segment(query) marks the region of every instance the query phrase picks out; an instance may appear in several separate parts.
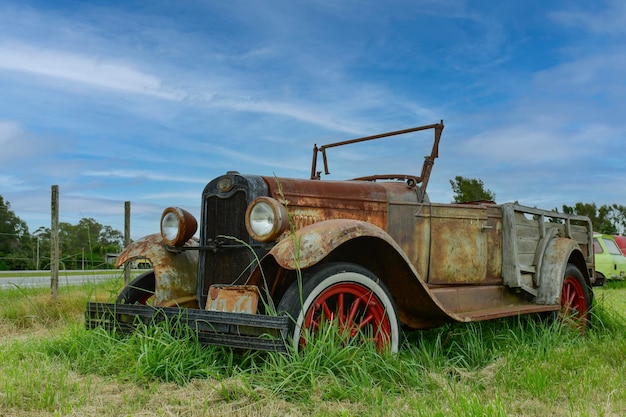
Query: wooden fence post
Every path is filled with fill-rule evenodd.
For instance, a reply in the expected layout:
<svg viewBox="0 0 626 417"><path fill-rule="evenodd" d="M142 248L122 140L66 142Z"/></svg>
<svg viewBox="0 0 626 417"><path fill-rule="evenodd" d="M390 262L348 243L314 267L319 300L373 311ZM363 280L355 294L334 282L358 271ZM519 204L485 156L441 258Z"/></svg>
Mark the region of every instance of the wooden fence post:
<svg viewBox="0 0 626 417"><path fill-rule="evenodd" d="M51 262L50 266L51 274L51 295L55 300L58 296L59 274L59 260L60 256L59 243L59 189L58 185L52 185L51 208Z"/></svg>
<svg viewBox="0 0 626 417"><path fill-rule="evenodd" d="M130 232L130 222L131 204L129 200L124 203L124 243L125 247L131 243ZM127 285L130 281L130 264L129 262L124 265L124 281Z"/></svg>

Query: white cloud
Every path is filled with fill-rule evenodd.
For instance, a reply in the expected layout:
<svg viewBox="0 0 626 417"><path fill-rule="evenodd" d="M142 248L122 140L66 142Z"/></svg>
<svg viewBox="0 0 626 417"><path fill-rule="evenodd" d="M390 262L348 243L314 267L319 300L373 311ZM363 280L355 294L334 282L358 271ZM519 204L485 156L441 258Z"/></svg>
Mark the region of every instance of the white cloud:
<svg viewBox="0 0 626 417"><path fill-rule="evenodd" d="M551 125L548 120L537 117L527 123L516 125L510 125L476 135L460 142L458 148L459 154L470 155L474 158L479 158L480 164L495 166L504 164L521 168L542 166L552 170L556 166L562 166L578 163L582 164L587 159L594 156L603 154L607 142L605 138L609 138L616 132L612 127L599 125L593 126L582 126L570 131L567 126Z"/></svg>
<svg viewBox="0 0 626 417"><path fill-rule="evenodd" d="M0 145L4 146L8 144L11 140L15 140L17 136L21 133L21 129L19 125L15 122L11 121L0 121Z"/></svg>
<svg viewBox="0 0 626 417"><path fill-rule="evenodd" d="M621 34L626 33L626 3L622 0L609 0L605 2L582 2L586 6L592 6L584 10L572 8L552 13L551 16L555 21L563 25L572 27L581 28L590 32L601 34ZM605 3L607 7L602 7Z"/></svg>
<svg viewBox="0 0 626 417"><path fill-rule="evenodd" d="M158 173L145 170L137 170L115 169L113 170L102 170L98 171L94 170L88 170L83 172L82 175L95 177L116 178L131 179L157 181L191 183L204 183L207 181L203 178L189 177Z"/></svg>
<svg viewBox="0 0 626 417"><path fill-rule="evenodd" d="M148 95L171 100L181 100L185 97L181 92L167 89L163 86L163 81L156 76L139 71L124 63L107 60L94 56L45 48L14 42L5 42L0 44L0 69L14 71L61 79L72 82L77 82L100 88L115 90L123 92Z"/></svg>
<svg viewBox="0 0 626 417"><path fill-rule="evenodd" d="M17 178L13 175L4 174L0 174L0 189L4 193L9 192L22 191L31 188L21 180Z"/></svg>
<svg viewBox="0 0 626 417"><path fill-rule="evenodd" d="M0 144L1 150L0 154L1 170L10 166L15 166L21 164L20 168L24 168L23 161L39 156L47 154L59 149L60 142L54 143L50 138L41 136L25 131L19 123L5 120L0 122Z"/></svg>

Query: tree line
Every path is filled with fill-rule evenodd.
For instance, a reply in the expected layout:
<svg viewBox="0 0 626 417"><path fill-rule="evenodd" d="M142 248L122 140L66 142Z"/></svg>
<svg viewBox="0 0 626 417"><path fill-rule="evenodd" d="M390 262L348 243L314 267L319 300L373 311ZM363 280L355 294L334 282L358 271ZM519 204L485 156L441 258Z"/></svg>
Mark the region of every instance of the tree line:
<svg viewBox="0 0 626 417"><path fill-rule="evenodd" d="M65 222L59 222L59 235L61 254L61 269L95 269L112 267L106 261L107 254L117 254L122 250L124 243L123 233L108 226L100 224L92 218L83 218L75 225ZM19 218L11 209L10 203L0 195L0 270L50 269L50 238L51 232L50 228L41 227L31 234L26 223ZM594 203L579 202L572 206L562 205L562 213L589 216L595 231L607 234L622 234L626 228L626 206L615 204L598 206ZM486 189L482 180L457 176L450 182L454 197L453 204L472 201L495 201L495 193ZM559 212L556 207L553 212Z"/></svg>
<svg viewBox="0 0 626 417"><path fill-rule="evenodd" d="M588 203L578 202L574 206L562 205L562 213L568 214L583 215L589 217L593 226L594 231L599 233L615 235L624 233L626 229L626 206L618 204L604 205L599 207L594 203ZM495 193L485 188L483 181L479 179L467 178L460 176L456 176L454 180L449 180L454 194L454 203L460 203L472 201L495 201ZM552 211L559 213L558 208L553 208Z"/></svg>
<svg viewBox="0 0 626 417"><path fill-rule="evenodd" d="M123 233L114 229L110 226L102 225L92 218L83 218L75 225L65 222L59 222L60 261L62 269L105 269L113 266L106 262L108 254L117 254L122 250L124 242ZM51 233L50 228L42 227L30 234L27 224L12 212L10 203L0 195L0 270L23 270L50 269Z"/></svg>

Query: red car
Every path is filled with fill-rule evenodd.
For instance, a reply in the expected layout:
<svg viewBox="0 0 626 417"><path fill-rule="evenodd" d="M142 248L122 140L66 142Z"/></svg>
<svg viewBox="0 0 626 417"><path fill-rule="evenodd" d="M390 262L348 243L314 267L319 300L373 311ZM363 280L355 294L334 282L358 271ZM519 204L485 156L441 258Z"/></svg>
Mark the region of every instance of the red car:
<svg viewBox="0 0 626 417"><path fill-rule="evenodd" d="M615 240L615 241L622 252L626 257L626 237L624 236L615 235L613 236Z"/></svg>

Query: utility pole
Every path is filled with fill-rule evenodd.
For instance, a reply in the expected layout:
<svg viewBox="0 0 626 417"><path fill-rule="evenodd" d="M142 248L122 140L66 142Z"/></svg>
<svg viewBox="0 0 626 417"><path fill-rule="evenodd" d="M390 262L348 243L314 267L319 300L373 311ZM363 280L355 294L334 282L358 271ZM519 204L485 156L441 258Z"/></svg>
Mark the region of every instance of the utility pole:
<svg viewBox="0 0 626 417"><path fill-rule="evenodd" d="M131 204L129 200L124 203L124 246L127 247L131 243L130 232L130 222ZM126 263L124 266L124 281L127 285L130 281L130 263Z"/></svg>
<svg viewBox="0 0 626 417"><path fill-rule="evenodd" d="M59 245L59 189L58 185L52 185L51 210L51 266L50 264L51 272L51 295L55 300L58 296L59 274L59 260L60 256Z"/></svg>

